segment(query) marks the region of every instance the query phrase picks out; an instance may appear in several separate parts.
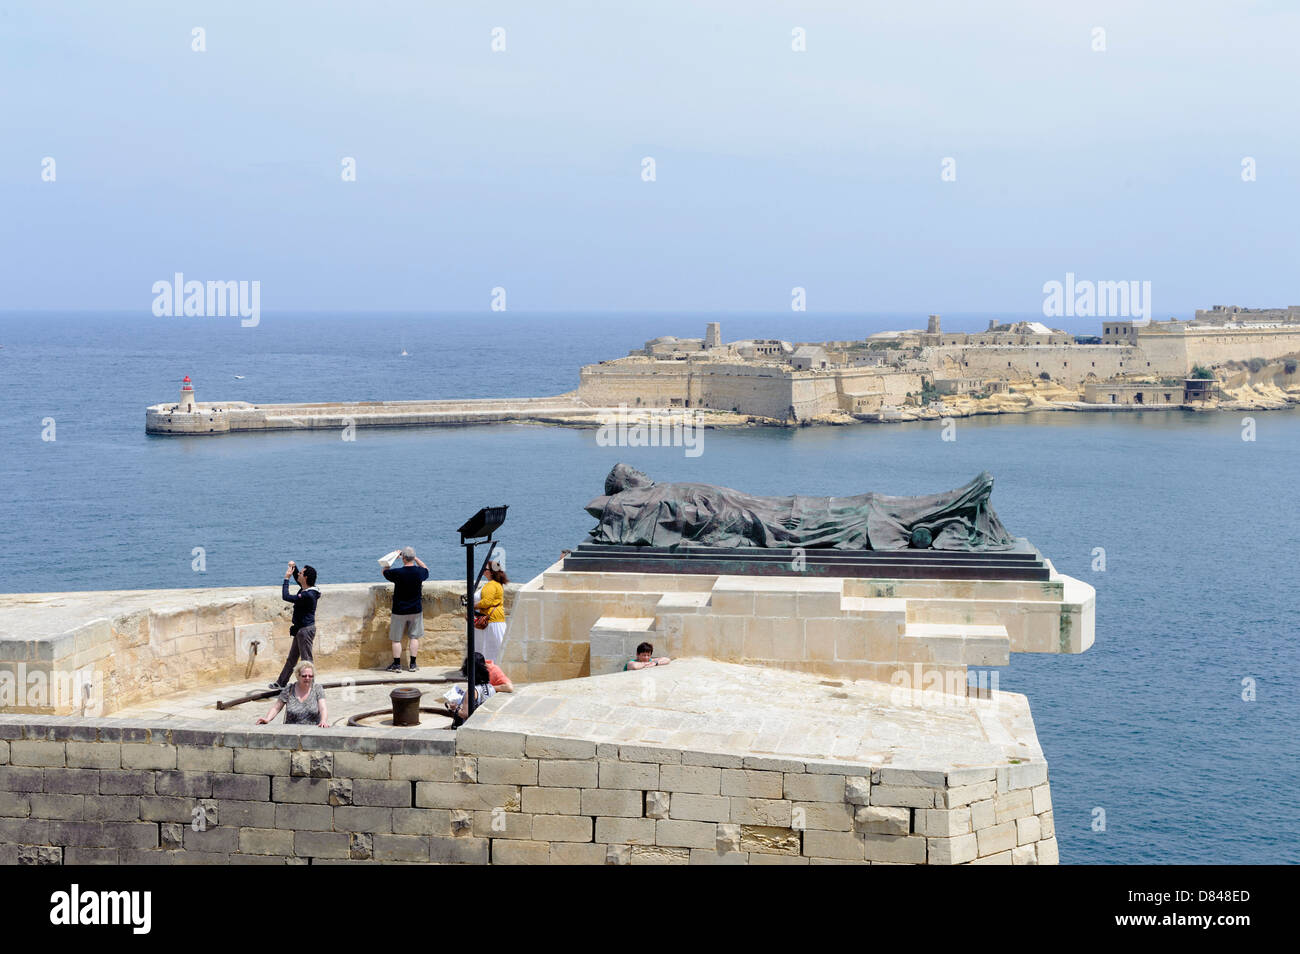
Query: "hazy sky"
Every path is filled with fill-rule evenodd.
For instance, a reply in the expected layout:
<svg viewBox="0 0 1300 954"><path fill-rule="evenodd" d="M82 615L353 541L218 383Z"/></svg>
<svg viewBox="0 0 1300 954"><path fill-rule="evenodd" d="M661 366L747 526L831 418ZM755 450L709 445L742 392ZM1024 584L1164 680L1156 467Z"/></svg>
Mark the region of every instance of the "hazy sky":
<svg viewBox="0 0 1300 954"><path fill-rule="evenodd" d="M788 309L793 285L807 288L808 311L1038 311L1049 279L1150 280L1157 318L1216 303L1300 304L1295 284L1300 190L1300 4L1243 0L966 2L543 2L2 2L0 21L0 308L150 309L152 284L181 270L187 278L261 281L262 309L488 309L492 287L504 286L510 310L661 309L695 311ZM343 157L356 159L356 182L341 180ZM1242 158L1255 159L1257 181L1242 181ZM642 181L642 159L654 157L657 181ZM43 158L55 158L56 181L41 181ZM943 158L956 159L956 181L941 180ZM493 27L505 29L505 52L491 51ZM192 51L193 27L205 29L206 52ZM794 28L806 30L806 52L791 50Z"/></svg>

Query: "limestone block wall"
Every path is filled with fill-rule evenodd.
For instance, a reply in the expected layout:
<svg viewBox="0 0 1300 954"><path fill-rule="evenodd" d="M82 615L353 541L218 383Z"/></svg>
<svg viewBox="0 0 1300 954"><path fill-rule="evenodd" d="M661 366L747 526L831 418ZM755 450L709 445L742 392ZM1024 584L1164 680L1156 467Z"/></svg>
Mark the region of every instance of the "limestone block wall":
<svg viewBox="0 0 1300 954"><path fill-rule="evenodd" d="M1197 362L1189 350L1187 338L1181 335L1157 334L1144 334L1139 327L1136 335L1137 349L1143 356L1143 362L1150 361L1150 373L1162 376L1185 378ZM1143 370L1143 365L1138 365L1138 371Z"/></svg>
<svg viewBox="0 0 1300 954"><path fill-rule="evenodd" d="M771 366L736 364L713 364L699 366L700 398L705 407L728 411L736 409L741 413L782 420L789 420L791 407L794 403L793 382L795 373L789 370Z"/></svg>
<svg viewBox="0 0 1300 954"><path fill-rule="evenodd" d="M668 407L672 402L780 420L806 420L838 410L861 410L847 395L861 392L879 395L878 402L903 403L907 394L921 392L921 375L909 372L885 372L869 369L836 369L832 371L798 372L777 366L719 362L665 361L596 364L582 368L579 397L590 406Z"/></svg>
<svg viewBox="0 0 1300 954"><path fill-rule="evenodd" d="M540 682L573 678L591 673L591 631L600 618L627 619L654 617L662 593L632 589L574 592L548 589L543 586L545 573L519 588L515 598L514 611L510 613L501 666L515 681ZM667 651L656 645L656 652Z"/></svg>
<svg viewBox="0 0 1300 954"><path fill-rule="evenodd" d="M1139 327L1135 345L1077 345L968 347L946 346L923 349L922 357L935 369L959 370L964 374L1007 379L1034 377L1045 371L1057 382L1080 385L1092 374L1098 379L1137 374L1185 377L1195 365L1210 367L1233 361L1246 361L1252 358L1273 359L1300 353L1300 329L1286 328L1228 330L1220 329L1182 329L1175 333L1144 333Z"/></svg>
<svg viewBox="0 0 1300 954"><path fill-rule="evenodd" d="M0 597L0 691L0 711L105 714L186 688L239 680L248 674L250 640L260 640L254 675L275 676L289 649L290 608L273 585L267 587L8 595ZM391 583L323 585L317 616L316 660L323 667L376 667L391 658L388 630L391 604ZM423 589L425 634L420 657L436 665L459 665L464 654L463 581L427 581ZM35 629L37 617L18 613L39 613L43 603L73 605L66 618L77 621L76 606L85 604L79 620L60 633ZM506 608L511 611L518 585L506 587ZM42 683L48 688L39 695L33 688Z"/></svg>
<svg viewBox="0 0 1300 954"><path fill-rule="evenodd" d="M878 410L883 404L900 405L905 403L909 395L919 395L922 390L922 375L918 373L867 368L841 368L831 372L807 373L794 376L794 405L797 416L804 419L839 409L847 413L861 413Z"/></svg>
<svg viewBox="0 0 1300 954"><path fill-rule="evenodd" d="M1011 652L1079 654L1091 647L1095 638L1095 588L1081 581L1053 571L1053 579L1039 582L1016 581L845 580L845 598L863 597L870 599L889 598L906 600L908 623L999 625L1006 630Z"/></svg>
<svg viewBox="0 0 1300 954"><path fill-rule="evenodd" d="M590 628L590 675L596 675L624 671L627 663L636 657L636 648L653 637L654 617L625 619L602 617Z"/></svg>
<svg viewBox="0 0 1300 954"><path fill-rule="evenodd" d="M837 371L806 371L793 373L791 377L791 392L790 403L796 420L807 420L839 410L843 410L842 385Z"/></svg>
<svg viewBox="0 0 1300 954"><path fill-rule="evenodd" d="M694 398L690 406L698 406L698 399L692 388L692 364L688 362L668 361L645 361L639 362L601 364L585 366L581 369L578 396L583 403L593 407L666 407L675 401L685 405L688 398Z"/></svg>
<svg viewBox="0 0 1300 954"><path fill-rule="evenodd" d="M1057 381L1074 385L1081 384L1090 374L1100 378L1129 374L1182 375L1181 364L1175 360L1153 359L1139 348L1114 345L939 347L923 349L922 356L936 371L946 369L953 374L1008 380L1036 378L1044 371Z"/></svg>
<svg viewBox="0 0 1300 954"><path fill-rule="evenodd" d="M1179 406L1185 402L1185 389L1182 383L1173 386L1154 384L1122 384L1111 382L1096 383L1090 382L1084 386L1084 400L1089 403L1113 406L1137 406L1146 407Z"/></svg>
<svg viewBox="0 0 1300 954"><path fill-rule="evenodd" d="M581 369L580 399L591 406L665 407L674 401L691 406L786 420L791 409L791 372L773 366L677 361L595 364Z"/></svg>
<svg viewBox="0 0 1300 954"><path fill-rule="evenodd" d="M747 756L477 729L376 731L278 727L222 732L206 725L0 715L0 864L333 864L337 863L586 864L1056 864L1058 856L1046 763L1038 760L936 771Z"/></svg>
<svg viewBox="0 0 1300 954"><path fill-rule="evenodd" d="M1247 361L1253 358L1273 359L1300 353L1300 328L1292 327L1228 331L1210 329L1187 329L1176 335L1139 335L1139 341L1143 348L1152 348L1163 343L1164 338L1183 339L1188 370L1197 364L1207 367L1232 361Z"/></svg>

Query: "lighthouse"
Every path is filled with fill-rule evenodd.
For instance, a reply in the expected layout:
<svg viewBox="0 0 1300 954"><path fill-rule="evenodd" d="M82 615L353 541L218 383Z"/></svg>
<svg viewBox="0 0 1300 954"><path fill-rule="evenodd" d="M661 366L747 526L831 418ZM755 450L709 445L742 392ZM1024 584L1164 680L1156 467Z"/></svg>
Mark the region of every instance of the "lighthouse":
<svg viewBox="0 0 1300 954"><path fill-rule="evenodd" d="M183 380L180 392L180 397L177 410L180 412L194 412L196 408L194 390L190 377L186 375Z"/></svg>

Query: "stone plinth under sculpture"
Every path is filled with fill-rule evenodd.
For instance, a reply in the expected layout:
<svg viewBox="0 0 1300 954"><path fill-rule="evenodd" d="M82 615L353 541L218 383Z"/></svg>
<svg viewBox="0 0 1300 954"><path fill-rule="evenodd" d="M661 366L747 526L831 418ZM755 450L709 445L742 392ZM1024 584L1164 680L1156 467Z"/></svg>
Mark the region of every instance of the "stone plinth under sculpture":
<svg viewBox="0 0 1300 954"><path fill-rule="evenodd" d="M516 679L542 681L620 670L640 642L654 643L656 653L799 670L852 679L939 684L964 695L967 667L1007 665L1010 652L1080 653L1093 642L1095 593L1090 585L1060 574L1028 541L1010 536L988 502L994 479L985 472L955 491L927 496L761 497L703 484L659 483L621 463L608 474L604 493L585 508L598 522L589 539L520 590L507 637L503 663Z"/></svg>

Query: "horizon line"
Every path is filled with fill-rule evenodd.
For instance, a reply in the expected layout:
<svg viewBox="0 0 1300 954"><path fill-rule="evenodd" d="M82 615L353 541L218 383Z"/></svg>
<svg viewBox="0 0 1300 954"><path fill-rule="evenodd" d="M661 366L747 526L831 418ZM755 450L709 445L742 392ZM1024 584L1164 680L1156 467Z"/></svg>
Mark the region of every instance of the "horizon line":
<svg viewBox="0 0 1300 954"><path fill-rule="evenodd" d="M407 308L373 309L282 308L261 311L263 317L279 314L344 315L403 315L458 316L476 314L508 316L512 314L541 315L597 315L613 313L623 314L690 316L766 316L788 315L797 318L826 316L831 317L917 315L1039 315L1043 321L1060 321L1165 320L1160 318L1141 319L1119 316L1041 316L1041 310L1017 311L1006 309L935 312L922 309L895 309L873 310L839 309L793 312L780 309L769 310L741 309L724 311L700 309L668 309L612 307L608 308L559 308L537 309L513 308L503 311L479 308L451 309L411 309ZM136 315L170 322L183 319L208 320L215 316L156 316L147 308L90 308L62 307L0 308L0 316L37 313L48 314L73 312L96 315ZM1175 319L1183 309L1165 312ZM1244 306L1249 307L1286 307L1282 306Z"/></svg>

